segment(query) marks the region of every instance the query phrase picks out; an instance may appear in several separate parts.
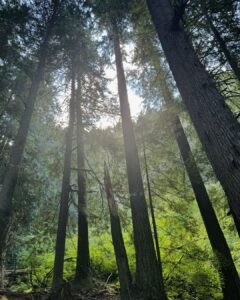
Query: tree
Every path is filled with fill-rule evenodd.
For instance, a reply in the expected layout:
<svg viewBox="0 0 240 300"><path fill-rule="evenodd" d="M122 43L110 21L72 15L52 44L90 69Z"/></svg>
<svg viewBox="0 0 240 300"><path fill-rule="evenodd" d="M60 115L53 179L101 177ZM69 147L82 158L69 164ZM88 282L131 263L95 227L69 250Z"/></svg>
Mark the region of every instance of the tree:
<svg viewBox="0 0 240 300"><path fill-rule="evenodd" d="M90 262L89 245L88 226L87 197L87 192L86 188L87 182L86 178L87 172L85 164L87 155L85 152L85 129L91 128L99 119L100 115L102 116L115 109L114 106L111 102L112 100L109 96L107 86L106 88L107 81L104 76L104 67L106 64L105 54L99 54L98 47L98 43L92 38L93 32L91 26L87 26L80 18L76 11L71 18L72 30L71 34L76 36L76 43L78 48L78 52L76 58L77 78L76 105L77 125L76 123L77 146L77 158L78 204L78 245L75 280L75 283L78 283L89 276ZM76 26L72 26L75 22Z"/></svg>
<svg viewBox="0 0 240 300"><path fill-rule="evenodd" d="M165 54L183 100L189 113L204 148L216 174L229 200L232 209L238 218L240 218L240 185L239 150L239 125L229 108L225 103L223 98L216 88L214 83L200 62L187 36L179 23L181 16L178 12L174 11L168 0L161 1L149 0L147 2L155 26Z"/></svg>
<svg viewBox="0 0 240 300"><path fill-rule="evenodd" d="M222 288L224 299L239 299L240 295L240 282L239 277L232 258L231 253L217 219L216 215L212 206L207 192L193 156L182 126L180 121L178 117L175 117L175 134L178 145L190 180L194 191L195 195L208 235L211 244L218 261L218 266L220 273L220 277L222 274L223 279Z"/></svg>
<svg viewBox="0 0 240 300"><path fill-rule="evenodd" d="M57 234L55 252L55 256L53 278L53 293L58 293L62 282L63 276L64 257L65 247L66 231L68 216L69 198L71 190L70 181L71 167L72 145L73 133L75 114L75 74L74 65L75 61L73 59L72 64L71 92L71 97L69 107L69 123L66 135L66 144L64 160L64 166L62 182L62 186L60 204L60 208L58 222Z"/></svg>
<svg viewBox="0 0 240 300"><path fill-rule="evenodd" d="M89 273L90 261L89 251L88 228L88 224L86 212L86 194L85 163L84 140L84 129L83 118L81 92L81 80L79 75L78 78L78 85L76 99L76 104L77 126L77 164L78 172L77 170L78 182L78 246L77 257L76 270L75 281L77 282L87 277Z"/></svg>
<svg viewBox="0 0 240 300"><path fill-rule="evenodd" d="M193 42L194 47L198 55L203 63L214 77L216 81L218 88L227 81L228 85L233 86L233 83L236 82L235 77L238 80L239 69L238 64L239 55L237 50L239 47L239 41L238 37L239 33L238 8L238 3L234 0L225 0L220 2L213 0L211 1L196 1L191 3L187 3L185 12L182 18L187 32L190 36ZM174 1L176 10L182 3ZM225 90L220 88L224 93L225 97L228 98ZM231 89L227 89L229 94L230 90ZM232 73L236 75L232 77ZM220 81L223 83L219 85Z"/></svg>
<svg viewBox="0 0 240 300"><path fill-rule="evenodd" d="M78 198L78 202L77 206L78 212L78 245L75 275L75 283L78 284L84 279L88 278L90 266L89 241L88 232L87 207L86 177L85 162L86 157L84 144L85 134L84 132L87 127L91 128L91 123L98 119L101 112L104 112L104 107L109 97L105 95L106 81L103 75L103 70L104 60L98 52L97 44L92 37L92 29L87 16L86 11L76 4L68 3L65 10L62 10L62 17L64 21L59 25L58 30L59 39L63 48L63 54L66 58L65 62L68 62L67 68L72 70L75 79L71 79L77 82L77 87L74 93L74 114L76 114L76 145L72 142L72 152L76 151L76 162L77 168L71 168L77 171L77 190L74 189L73 192L77 192ZM59 222L64 222L65 227L67 223L63 220L67 217L67 213L59 216ZM64 252L64 247L63 240L61 240L62 249L61 256ZM62 269L59 274L62 278ZM75 156L72 155L73 164ZM99 108L100 112L97 111Z"/></svg>
<svg viewBox="0 0 240 300"><path fill-rule="evenodd" d="M158 236L157 227L154 209L153 203L153 199L152 195L150 179L149 174L147 159L145 143L144 138L143 139L143 152L145 169L147 184L148 193L149 203L151 214L153 230L154 235L155 245L158 263L159 263L159 267L161 268L161 258L160 251L159 240Z"/></svg>
<svg viewBox="0 0 240 300"><path fill-rule="evenodd" d="M240 80L240 69L238 66L238 62L236 57L232 54L228 48L227 44L216 26L215 27L214 21L212 18L211 14L208 10L206 3L201 3L201 5L203 12L210 27L214 35L214 37L218 43L220 49L224 55L227 61L231 67L237 79Z"/></svg>
<svg viewBox="0 0 240 300"><path fill-rule="evenodd" d="M121 229L120 219L118 213L118 209L117 204L114 198L113 190L109 173L106 163L104 163L104 180L106 195L107 197L110 216L111 228L112 237L114 248L116 260L118 268L120 284L120 288L121 300L127 300L131 299L130 293L131 285L131 275L128 263L128 260Z"/></svg>
<svg viewBox="0 0 240 300"><path fill-rule="evenodd" d="M0 254L3 251L6 237L7 235L9 223L11 217L12 211L12 200L18 176L19 168L21 161L29 129L35 103L39 86L44 74L44 71L47 59L47 55L46 51L48 48L52 33L54 24L56 20L57 15L60 4L60 2L55 0L50 4L51 11L51 15L47 23L43 39L39 49L38 58L39 58L36 70L33 75L32 80L31 86L26 101L26 107L21 120L17 135L15 139L14 144L11 151L10 159L7 170L5 174L2 188L0 194Z"/></svg>
<svg viewBox="0 0 240 300"><path fill-rule="evenodd" d="M168 115L171 120L170 129L173 128L174 135L178 145L189 178L197 201L198 205L213 251L217 258L220 278L223 278L222 287L224 298L229 299L236 296L236 300L239 296L239 291L240 283L237 271L234 264L229 247L228 246L212 205L196 162L193 155L179 117L176 112L177 107L174 104L173 92L170 88L169 81L166 74L166 66L164 67L161 58L161 53L154 43L154 36L149 36L147 45L142 44L141 33L145 31L144 24L140 27L135 25L135 32L137 31L136 43L137 41L136 49L137 48L134 61L138 61L139 67L142 65L143 72L147 73L144 78L143 74L141 82L143 88L149 89L149 94L153 93L147 101L151 101L158 92L158 98L162 97L168 112ZM146 88L144 81L146 80L148 86ZM151 77L148 81L148 73L149 73ZM144 150L144 158L146 161L146 155ZM147 182L149 186L149 179L147 175Z"/></svg>
<svg viewBox="0 0 240 300"><path fill-rule="evenodd" d="M139 289L144 291L146 297L151 297L151 299L159 298L166 299L161 270L158 266L148 214L142 179L140 166L131 118L127 90L122 58L118 29L116 23L112 19L112 30L117 73L118 83L118 89L122 122L127 171L132 215L134 238L134 242L136 254L136 283Z"/></svg>
<svg viewBox="0 0 240 300"><path fill-rule="evenodd" d="M187 172L199 207L212 248L217 258L220 275L223 277L222 288L224 299L238 299L240 296L240 280L232 258L231 253L224 236L213 208L203 181L194 158L189 144L180 120L178 116L173 111L173 102L171 93L164 78L162 82L164 99L173 122L175 137Z"/></svg>

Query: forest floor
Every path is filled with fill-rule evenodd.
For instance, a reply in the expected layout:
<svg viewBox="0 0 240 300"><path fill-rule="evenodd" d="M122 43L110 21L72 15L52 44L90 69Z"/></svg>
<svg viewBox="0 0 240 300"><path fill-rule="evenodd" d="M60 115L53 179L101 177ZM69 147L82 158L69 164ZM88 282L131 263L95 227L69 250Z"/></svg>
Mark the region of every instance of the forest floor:
<svg viewBox="0 0 240 300"><path fill-rule="evenodd" d="M23 293L16 293L9 291L0 291L0 300L45 300L49 299L49 294L47 293L27 293L29 294ZM88 295L80 293L72 293L71 297L70 295L69 295L61 299L72 300L120 300L120 298L117 294L113 295L106 292L101 292L101 291L98 293L88 293Z"/></svg>
<svg viewBox="0 0 240 300"><path fill-rule="evenodd" d="M84 283L80 286L75 286L69 283L65 283L61 291L61 297L59 294L59 299L72 300L121 300L118 294L118 290L115 285L111 284L107 284L99 280L93 279L89 285L89 281ZM28 293L18 292L14 292L10 290L0 290L0 300L48 300L50 295L50 291L44 291Z"/></svg>

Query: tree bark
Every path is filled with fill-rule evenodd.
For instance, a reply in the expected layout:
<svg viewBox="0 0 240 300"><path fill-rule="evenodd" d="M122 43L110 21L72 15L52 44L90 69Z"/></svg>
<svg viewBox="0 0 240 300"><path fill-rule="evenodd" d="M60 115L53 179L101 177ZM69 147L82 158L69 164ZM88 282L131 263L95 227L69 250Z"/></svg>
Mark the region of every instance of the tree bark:
<svg viewBox="0 0 240 300"><path fill-rule="evenodd" d="M121 229L120 219L118 213L118 209L117 204L114 198L113 190L109 173L106 163L104 165L104 180L106 195L107 197L110 216L112 238L115 254L118 269L120 284L120 290L121 300L130 300L131 298L130 294L131 282L131 275L128 263L128 260Z"/></svg>
<svg viewBox="0 0 240 300"><path fill-rule="evenodd" d="M214 253L217 256L219 273L222 280L222 289L224 297L224 300L235 300L240 299L240 282L238 274L227 243L218 221L217 217L213 208L199 170L193 155L179 117L172 110L173 105L172 94L167 85L166 81L162 80L161 85L164 99L174 126L174 133L187 173L192 186L199 209Z"/></svg>
<svg viewBox="0 0 240 300"><path fill-rule="evenodd" d="M86 184L85 173L84 144L84 127L82 118L81 95L81 85L80 78L78 78L78 88L76 98L77 125L77 160L78 174L77 172L78 180L78 242L77 259L76 268L75 281L78 282L83 279L87 278L89 274L90 261L89 248L88 227L88 223L86 211Z"/></svg>
<svg viewBox="0 0 240 300"><path fill-rule="evenodd" d="M183 100L192 120L203 146L217 176L228 198L233 211L238 219L240 219L240 126L227 105L226 105L223 97L218 91L213 81L199 60L187 36L179 24L173 24L174 16L174 12L170 4L169 0L147 0L147 2L151 15L168 62Z"/></svg>
<svg viewBox="0 0 240 300"><path fill-rule="evenodd" d="M36 71L33 76L31 85L28 96L26 100L26 107L21 120L17 135L15 139L14 144L11 151L9 165L4 177L2 188L0 194L0 254L4 250L9 224L12 212L12 202L13 196L17 181L19 169L24 150L29 129L33 112L34 106L36 100L38 89L43 77L47 58L47 51L52 32L53 27L56 17L59 6L59 1L53 1L54 8L52 16L47 26L45 36L39 50L39 60Z"/></svg>
<svg viewBox="0 0 240 300"><path fill-rule="evenodd" d="M1 261L0 270L0 288L3 289L4 289L5 285L4 283L5 279L5 269L4 262L5 260L3 256L4 256L3 252L1 255L1 258L0 263Z"/></svg>
<svg viewBox="0 0 240 300"><path fill-rule="evenodd" d="M237 231L237 232L240 239L240 219L236 217L235 213L233 212L229 204L230 209L230 213L232 217Z"/></svg>
<svg viewBox="0 0 240 300"><path fill-rule="evenodd" d="M191 184L202 216L209 239L213 250L218 260L218 267L223 280L222 285L222 289L224 297L224 300L235 300L240 299L240 280L232 258L231 253L226 241L211 203L207 192L193 156L182 126L178 116L175 119L175 135Z"/></svg>
<svg viewBox="0 0 240 300"><path fill-rule="evenodd" d="M57 293L61 285L63 278L64 256L65 248L66 230L68 218L69 202L69 197L71 189L70 184L71 167L72 145L73 133L75 114L75 72L76 71L72 70L72 79L71 96L69 108L69 123L66 135L66 144L64 160L64 167L63 174L61 195L60 204L60 208L58 222L57 234L55 252L55 257L53 275L53 281L52 285L53 293ZM72 68L74 69L74 65Z"/></svg>
<svg viewBox="0 0 240 300"><path fill-rule="evenodd" d="M136 254L136 284L140 290L142 290L146 298L157 299L161 298L163 300L167 299L164 289L163 281L163 277L158 267L150 224L148 215L146 203L138 153L133 128L130 112L125 76L124 72L117 25L114 20L112 24L114 47L118 84L118 90L120 102L120 106L122 121L124 144L126 160L128 181L130 197L132 215L134 239L134 243Z"/></svg>

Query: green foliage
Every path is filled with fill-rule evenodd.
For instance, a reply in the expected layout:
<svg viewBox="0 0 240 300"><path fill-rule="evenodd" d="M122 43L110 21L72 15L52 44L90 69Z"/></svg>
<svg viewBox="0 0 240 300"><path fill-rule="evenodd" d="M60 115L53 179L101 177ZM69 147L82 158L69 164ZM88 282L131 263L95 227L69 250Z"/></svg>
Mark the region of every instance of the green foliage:
<svg viewBox="0 0 240 300"><path fill-rule="evenodd" d="M103 170L104 160L109 165L115 198L118 204L122 228L131 271L134 279L135 273L135 257L131 215L121 123L104 129L99 129L97 121L108 114L118 116L119 112L114 94L108 88L109 81L105 73L112 60L111 42L108 38L109 20L115 17L125 42L129 40L134 47L134 55L125 54L131 61L131 70L128 74L129 84L143 97L146 110L134 124L144 183L146 188L146 176L144 172L143 139L146 144L146 152L158 230L165 284L169 299L208 300L217 300L222 298L216 258L212 251L197 204L173 135L173 127L163 101L164 93L161 83L165 72L169 71L156 38L144 1L86 1L78 7L71 2L65 1L54 29L45 77L40 87L14 198L14 209L7 253L8 268L14 269L15 261L18 269L24 269L27 275L19 276L11 288L20 291L42 290L51 286L53 269L55 240L62 176L66 117L72 56L75 56L75 66L80 80L82 92L81 96L85 131L85 158L87 186L87 212L89 225L91 268L91 276L119 285L119 280L111 237L108 210L103 188ZM44 1L44 5L37 1L21 7L19 0L0 5L0 37L3 37L0 49L0 183L3 178L9 155L25 105L24 101L30 86L32 70L36 64L39 42L43 35L43 28L51 8L51 1ZM183 106L171 76L166 78L174 93L176 106L205 184L236 264L240 271L239 255L240 244L224 193L216 179ZM203 61L213 73L215 66L226 65L209 32L205 17L199 18L200 2L191 1L186 10L187 20L184 24L192 38L195 47L201 56L207 55ZM70 281L74 278L77 249L77 199L76 152L73 151L71 189L65 258L64 279ZM236 11L235 1L209 1L209 9L219 30L226 29L225 36L235 54L238 44L236 37L236 21L239 17ZM214 76L222 90L233 75L227 70ZM233 80L227 91L228 95L239 96L239 83ZM232 110L237 113L239 109L239 100L230 102ZM233 16L233 20L227 25L228 16Z"/></svg>

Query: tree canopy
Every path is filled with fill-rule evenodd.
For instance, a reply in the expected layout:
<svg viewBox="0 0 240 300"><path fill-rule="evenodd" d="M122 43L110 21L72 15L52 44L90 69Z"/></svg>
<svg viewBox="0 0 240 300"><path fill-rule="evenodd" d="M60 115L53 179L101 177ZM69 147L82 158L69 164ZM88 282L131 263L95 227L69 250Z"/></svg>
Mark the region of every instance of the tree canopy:
<svg viewBox="0 0 240 300"><path fill-rule="evenodd" d="M0 2L0 285L0 296L9 299L58 299L221 300L240 300L239 260L240 236L240 70L239 34L240 6L237 0L190 1L186 0L109 1L89 0L10 0Z"/></svg>

